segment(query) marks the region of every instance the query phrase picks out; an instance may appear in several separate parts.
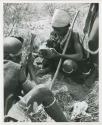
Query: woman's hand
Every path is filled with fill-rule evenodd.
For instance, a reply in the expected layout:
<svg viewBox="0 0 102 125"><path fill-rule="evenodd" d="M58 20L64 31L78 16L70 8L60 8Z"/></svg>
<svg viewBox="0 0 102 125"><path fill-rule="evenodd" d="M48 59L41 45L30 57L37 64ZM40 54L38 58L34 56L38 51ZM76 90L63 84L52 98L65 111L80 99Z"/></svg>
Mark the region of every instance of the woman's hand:
<svg viewBox="0 0 102 125"><path fill-rule="evenodd" d="M52 59L50 58L56 58L60 57L60 53L59 53L53 48L51 48L51 52L52 52L51 56L48 58Z"/></svg>
<svg viewBox="0 0 102 125"><path fill-rule="evenodd" d="M60 57L60 53L59 53L53 48L48 48L46 49L41 49L39 52L41 57L42 56L43 58L50 59Z"/></svg>

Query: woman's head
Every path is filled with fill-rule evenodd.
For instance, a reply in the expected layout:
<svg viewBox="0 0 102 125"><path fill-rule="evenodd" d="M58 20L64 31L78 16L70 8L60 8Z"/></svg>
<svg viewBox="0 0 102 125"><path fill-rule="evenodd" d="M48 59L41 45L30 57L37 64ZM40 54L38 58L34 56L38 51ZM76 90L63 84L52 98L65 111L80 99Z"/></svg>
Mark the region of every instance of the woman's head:
<svg viewBox="0 0 102 125"><path fill-rule="evenodd" d="M68 29L70 26L69 16L67 12L64 10L60 9L56 9L53 16L52 21L52 27L57 34L62 36L66 34L68 30Z"/></svg>
<svg viewBox="0 0 102 125"><path fill-rule="evenodd" d="M13 36L4 38L4 58L6 59L10 59L14 61L15 62L19 62L21 58L21 53L22 45L22 41L19 39L15 37L11 37ZM23 41L23 38L22 39Z"/></svg>

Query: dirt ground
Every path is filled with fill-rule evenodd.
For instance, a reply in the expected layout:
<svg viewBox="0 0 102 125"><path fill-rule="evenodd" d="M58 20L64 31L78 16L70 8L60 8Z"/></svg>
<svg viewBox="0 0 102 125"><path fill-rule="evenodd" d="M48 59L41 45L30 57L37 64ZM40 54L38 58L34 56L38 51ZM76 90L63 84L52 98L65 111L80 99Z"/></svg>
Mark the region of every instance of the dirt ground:
<svg viewBox="0 0 102 125"><path fill-rule="evenodd" d="M58 76L52 89L52 91L54 94L56 98L58 103L62 109L62 110L66 117L69 122L73 121L76 122L97 122L99 117L97 116L99 115L98 110L99 106L98 108L98 75L97 67L87 78L82 81L84 83L80 83L80 84L73 81L70 77L65 77L61 72ZM77 116L78 117L73 120L71 120L72 113L73 109L73 106L75 102L81 102L83 101L87 102L88 106L88 108L86 112L90 114L90 116L81 115L81 114ZM33 118L35 118L32 120L39 122L53 122L53 120L47 115L42 106L42 108L39 109L37 113L36 112ZM51 74L47 74L39 78L38 76L38 78L41 83L42 84L46 82L51 82Z"/></svg>

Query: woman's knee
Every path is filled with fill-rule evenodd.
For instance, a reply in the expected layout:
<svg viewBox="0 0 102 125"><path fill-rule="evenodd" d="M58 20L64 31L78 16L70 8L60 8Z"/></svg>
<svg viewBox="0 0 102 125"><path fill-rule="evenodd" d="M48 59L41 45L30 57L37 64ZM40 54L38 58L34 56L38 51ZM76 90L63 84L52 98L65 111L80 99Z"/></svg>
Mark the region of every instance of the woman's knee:
<svg viewBox="0 0 102 125"><path fill-rule="evenodd" d="M72 73L77 70L77 63L74 61L70 59L68 59L64 61L62 65L62 68L63 72L71 74Z"/></svg>

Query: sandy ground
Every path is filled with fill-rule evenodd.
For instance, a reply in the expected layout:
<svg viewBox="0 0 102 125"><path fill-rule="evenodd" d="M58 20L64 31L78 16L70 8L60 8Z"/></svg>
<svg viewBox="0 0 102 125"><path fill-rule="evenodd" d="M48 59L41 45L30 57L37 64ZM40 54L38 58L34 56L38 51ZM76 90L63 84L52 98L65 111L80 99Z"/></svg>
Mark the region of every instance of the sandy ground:
<svg viewBox="0 0 102 125"><path fill-rule="evenodd" d="M81 84L81 83L79 84L73 81L70 77L66 77L62 74L60 73L56 80L54 85L52 89L53 92L58 102L58 103L62 109L68 121L83 122L87 121L88 122L98 121L98 82L96 82L98 77L97 74L97 67L90 76L83 81L81 82L85 82ZM72 120L71 119L72 112L73 110L72 106L73 106L75 102L80 102L83 101L87 102L88 106L87 113L91 114L91 116L87 116L79 115L76 119ZM53 121L45 112L42 107L42 109L37 112L35 120L36 118L40 118L39 119L38 121L42 121L53 122ZM40 78L38 79L41 80L41 83L50 82L51 82L51 75L48 74Z"/></svg>

